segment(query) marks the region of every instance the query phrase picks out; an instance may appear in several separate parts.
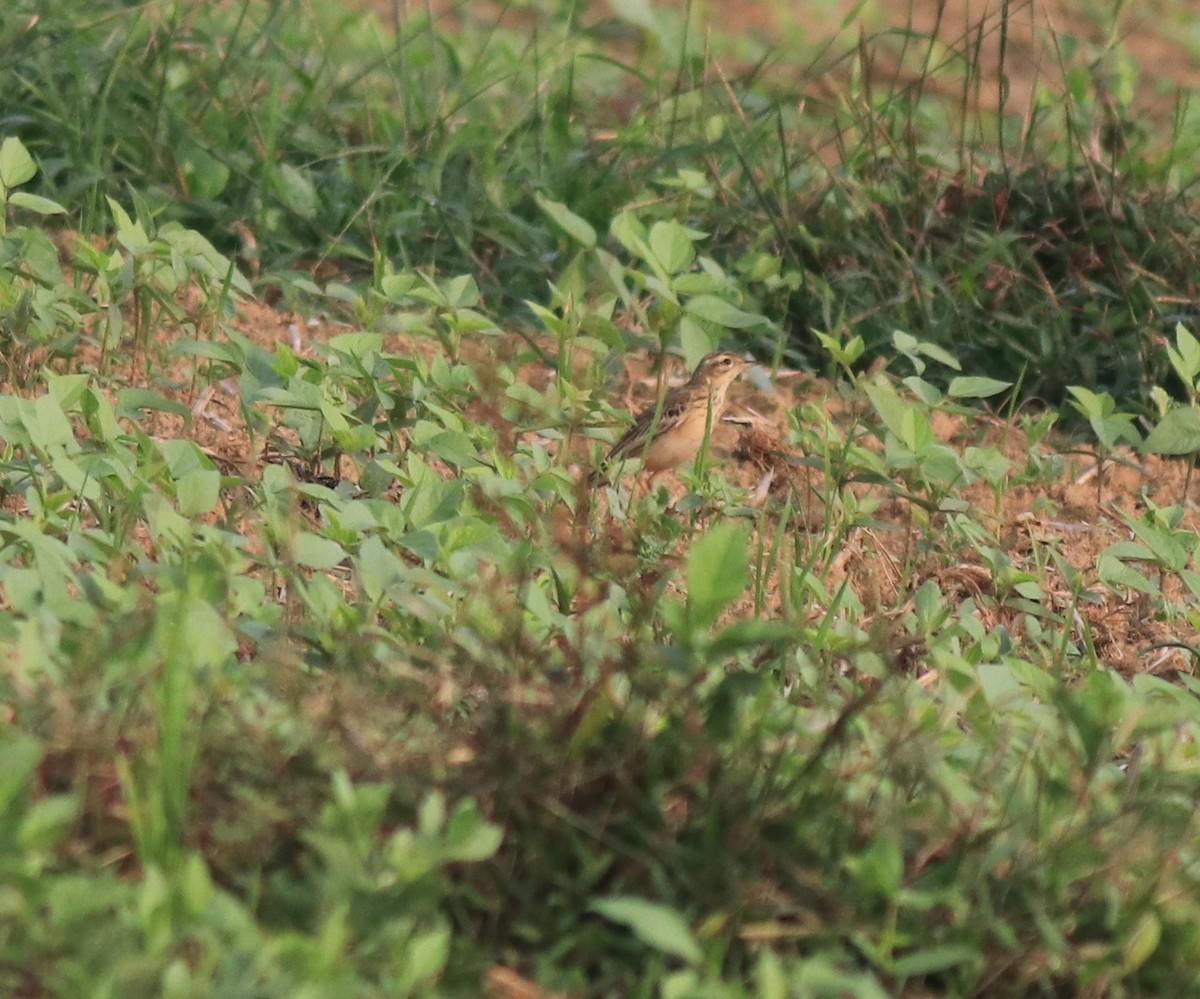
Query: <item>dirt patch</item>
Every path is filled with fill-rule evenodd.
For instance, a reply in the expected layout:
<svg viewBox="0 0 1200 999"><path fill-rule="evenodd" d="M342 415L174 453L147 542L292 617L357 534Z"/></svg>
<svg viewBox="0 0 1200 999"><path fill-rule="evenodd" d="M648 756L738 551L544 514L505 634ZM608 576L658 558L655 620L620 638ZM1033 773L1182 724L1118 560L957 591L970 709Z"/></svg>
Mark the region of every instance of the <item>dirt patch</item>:
<svg viewBox="0 0 1200 999"><path fill-rule="evenodd" d="M1038 86L1061 98L1065 92L1065 71L1075 66L1094 70L1097 102L1105 104L1134 81L1132 108L1147 113L1166 132L1182 91L1200 87L1200 56L1184 42L1180 13L1161 3L1124 4L1115 26L1099 14L1067 0L974 0L913 0L905 4L867 3L845 0L824 4L797 4L776 0L745 0L736 4L708 0L698 6L690 33L697 38L711 31L754 39L773 53L767 62L782 68L799 42L810 52L814 42L841 37L827 52L827 57L853 51L860 37L874 40L870 46L872 72L881 87L915 82L927 55L932 69L955 61L979 67L965 100L980 108L1027 115ZM398 8L389 0L359 0L377 11L386 25L431 11L436 22L448 28L465 23L533 27L538 14L485 0L435 0L429 5L408 0ZM961 73L934 74L924 83L925 88L953 98L962 98ZM618 56L636 62L644 53L635 39L617 37L612 43ZM613 16L605 3L586 4L582 22L591 26ZM830 73L830 94L836 93L850 73L850 62L842 62ZM676 17L677 5L658 3L668 17Z"/></svg>
<svg viewBox="0 0 1200 999"><path fill-rule="evenodd" d="M879 423L862 395L798 371L751 370L732 386L728 413L712 437L711 457L724 476L741 488L731 502L763 512L754 522L756 550L778 551L777 565L730 612L731 616L820 620L830 607L799 593L795 566L805 566L827 594L841 587L859 604L859 626L898 629L922 585L936 584L948 605L973 614L989 630L1003 626L1015 645L1073 621L1069 639L1082 659L1091 648L1100 661L1124 673L1193 673L1190 652L1179 643L1200 641L1179 610L1188 600L1182 579L1134 562L1160 588L1161 598L1101 580L1100 559L1112 545L1137 540L1135 528L1152 508L1179 507L1179 528L1200 534L1200 485L1186 463L1122 452L1105 461L1051 441L1032 447L1021 426L995 416L934 413L935 438L961 455L969 448L992 448L1010 463L1000 489L981 480L938 496L895 473L864 475L862 458L837 465L847 445L881 455ZM633 519L615 514L583 485L597 446L531 420L518 427L496 361L522 361L518 377L535 391L551 390L549 369L533 360L529 338L513 334L461 345L460 361L474 369L477 395L466 418L491 423L504 451L534 440L550 454L571 440L568 467L580 483L581 507L573 515L560 503L546 510L548 533L585 552L604 577L647 586L681 588L686 542L650 565L638 557L638 530ZM104 359L111 385L150 389L189 410L190 418L156 410L146 413L139 426L152 437L193 439L227 474L255 483L266 461L280 461L294 443L271 407L243 407L236 382L202 359L172 349L185 332L164 321L147 343ZM272 352L281 344L301 359L319 354L320 345L351 328L329 318L308 320L250 301L242 303L229 328ZM599 388L620 405L637 411L653 399L662 375L647 355L626 357L615 384ZM294 468L303 479L329 483L359 478L353 458ZM433 338L389 337L388 351L430 359L444 350ZM701 510L694 524L702 530L722 517L720 505ZM660 477L675 502L687 491L679 475ZM95 345L75 358L85 369L102 361ZM687 372L672 358L664 375L671 382ZM913 670L927 669L918 647L910 655ZM553 343L533 344L551 356Z"/></svg>

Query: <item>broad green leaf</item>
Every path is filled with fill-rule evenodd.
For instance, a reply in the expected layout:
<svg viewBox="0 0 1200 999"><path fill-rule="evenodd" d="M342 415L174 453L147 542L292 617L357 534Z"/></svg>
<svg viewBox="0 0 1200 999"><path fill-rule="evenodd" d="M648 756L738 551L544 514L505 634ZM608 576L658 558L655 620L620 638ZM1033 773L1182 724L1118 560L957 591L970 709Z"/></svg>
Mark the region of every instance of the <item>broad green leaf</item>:
<svg viewBox="0 0 1200 999"><path fill-rule="evenodd" d="M440 285L447 305L459 309L469 309L479 304L480 295L477 283L474 277L468 273L447 279Z"/></svg>
<svg viewBox="0 0 1200 999"><path fill-rule="evenodd" d="M748 575L747 537L745 527L728 521L720 523L694 544L689 552L687 566L688 593L687 600L688 621L691 627L699 629L709 627L726 606L744 592Z"/></svg>
<svg viewBox="0 0 1200 999"><path fill-rule="evenodd" d="M443 854L446 859L456 862L475 862L485 860L493 856L499 848L504 838L503 830L500 826L486 821L473 802L464 802L458 806L446 826Z"/></svg>
<svg viewBox="0 0 1200 999"><path fill-rule="evenodd" d="M16 192L9 198L9 204L35 213L44 216L60 214L66 214L67 209L55 201L36 195L24 192Z"/></svg>
<svg viewBox="0 0 1200 999"><path fill-rule="evenodd" d="M595 229L587 221L570 210L565 204L547 198L540 193L535 193L535 202L567 235L588 249L595 248L597 237Z"/></svg>
<svg viewBox="0 0 1200 999"><path fill-rule="evenodd" d="M684 307L687 312L701 319L725 328L738 329L767 325L768 321L764 316L744 311L726 300L714 295L699 295L687 300Z"/></svg>
<svg viewBox="0 0 1200 999"><path fill-rule="evenodd" d="M1096 418L1104 416L1111 412L1113 407L1113 400L1105 393L1098 394L1082 386L1068 386L1068 391L1074 396L1076 401L1071 404L1083 415L1089 418Z"/></svg>
<svg viewBox="0 0 1200 999"><path fill-rule="evenodd" d="M782 963L777 955L768 946L760 951L755 969L755 993L758 999L788 999L789 991Z"/></svg>
<svg viewBox="0 0 1200 999"><path fill-rule="evenodd" d="M58 844L67 833L79 814L79 801L74 795L62 794L47 797L32 803L22 818L18 835L18 843L27 850L47 850Z"/></svg>
<svg viewBox="0 0 1200 999"><path fill-rule="evenodd" d="M451 933L448 926L442 925L414 936L407 944L404 950L404 958L400 965L400 982L406 994L417 986L435 979L440 976L445 969L450 954Z"/></svg>
<svg viewBox="0 0 1200 999"><path fill-rule="evenodd" d="M623 246L633 254L644 259L652 256L647 240L648 234L644 224L631 212L622 212L612 219L610 226L610 233Z"/></svg>
<svg viewBox="0 0 1200 999"><path fill-rule="evenodd" d="M649 232L649 245L657 260L668 274L678 274L689 268L695 257L695 250L688 230L677 222L671 220L655 222Z"/></svg>
<svg viewBox="0 0 1200 999"><path fill-rule="evenodd" d="M1009 473L1011 469L1011 464L1005 455L996 448L968 446L963 452L963 465L990 484L1000 484Z"/></svg>
<svg viewBox="0 0 1200 999"><path fill-rule="evenodd" d="M1146 453L1171 456L1194 454L1200 453L1200 410L1192 406L1181 405L1171 409L1146 437L1142 444L1141 450Z"/></svg>
<svg viewBox="0 0 1200 999"><path fill-rule="evenodd" d="M1014 675L1010 667L1002 662L985 662L978 665L976 669L976 676L984 697L989 705L994 708L1000 708L1013 701L1026 699L1030 696Z"/></svg>
<svg viewBox="0 0 1200 999"><path fill-rule="evenodd" d="M922 976L967 964L982 963L982 955L979 949L965 945L946 944L938 946L927 947L904 955L896 959L890 967L891 974L900 978L911 976Z"/></svg>
<svg viewBox="0 0 1200 999"><path fill-rule="evenodd" d="M928 417L916 404L900 398L887 382L881 380L865 385L866 392L888 431L905 447L914 453L919 452L933 441L934 435Z"/></svg>
<svg viewBox="0 0 1200 999"><path fill-rule="evenodd" d="M93 476L94 467L92 463L81 464L60 451L52 457L51 467L62 479L65 486L83 498L93 502L103 500L104 494L101 484Z"/></svg>
<svg viewBox="0 0 1200 999"><path fill-rule="evenodd" d="M919 401L929 408L935 408L943 402L944 398L943 393L932 383L919 376L914 375L902 378L902 384L910 390Z"/></svg>
<svg viewBox="0 0 1200 999"><path fill-rule="evenodd" d="M36 164L21 141L14 136L9 136L0 143L0 195L33 178L37 171Z"/></svg>
<svg viewBox="0 0 1200 999"><path fill-rule="evenodd" d="M700 964L702 952L686 921L674 909L631 896L600 898L590 904L589 909L612 921L628 927L640 940L662 953L679 958L692 965Z"/></svg>
<svg viewBox="0 0 1200 999"><path fill-rule="evenodd" d="M1173 572L1186 568L1196 537L1188 532L1178 532L1124 515L1122 518L1138 538L1153 554L1155 560L1164 567Z"/></svg>
<svg viewBox="0 0 1200 999"><path fill-rule="evenodd" d="M441 833L446 820L446 798L440 791L432 791L426 795L418 809L416 830L424 836L433 837Z"/></svg>
<svg viewBox="0 0 1200 999"><path fill-rule="evenodd" d="M1119 973L1123 976L1131 975L1141 968L1158 947L1162 937L1162 924L1156 913L1148 911L1141 915L1128 935L1122 951Z"/></svg>
<svg viewBox="0 0 1200 999"><path fill-rule="evenodd" d="M149 236L140 222L135 222L121 204L110 197L105 197L115 224L117 241L127 250L135 254L144 254L152 250L152 244Z"/></svg>
<svg viewBox="0 0 1200 999"><path fill-rule="evenodd" d="M861 336L856 335L844 344L836 337L813 329L814 334L822 346L835 362L848 367L856 362L861 357L865 350L865 343Z"/></svg>
<svg viewBox="0 0 1200 999"><path fill-rule="evenodd" d="M38 741L6 725L0 732L0 811L6 810L19 795L27 789L27 783L43 756L43 749Z"/></svg>
<svg viewBox="0 0 1200 999"><path fill-rule="evenodd" d="M680 318L677 328L679 337L685 360L690 368L694 368L703 357L714 350L717 345L715 337L693 318L686 315Z"/></svg>
<svg viewBox="0 0 1200 999"><path fill-rule="evenodd" d="M351 425L347 419L344 407L341 402L322 397L318 407L329 430L336 432L349 430Z"/></svg>
<svg viewBox="0 0 1200 999"><path fill-rule="evenodd" d="M421 445L428 454L458 468L472 468L481 465L477 449L466 434L459 431L443 430L421 443Z"/></svg>
<svg viewBox="0 0 1200 999"><path fill-rule="evenodd" d="M879 837L863 853L846 858L846 867L864 889L882 900L890 899L899 890L903 876L904 860L899 846L890 839Z"/></svg>
<svg viewBox="0 0 1200 999"><path fill-rule="evenodd" d="M1153 583L1142 573L1127 563L1108 555L1102 555L1097 559L1096 566L1097 573L1101 581L1113 588L1126 588L1155 597L1160 595L1159 587Z"/></svg>
<svg viewBox="0 0 1200 999"><path fill-rule="evenodd" d="M47 394L37 398L33 403L32 412L27 414L23 421L31 440L36 447L44 449L63 445L75 439L70 422L58 401L53 395Z"/></svg>
<svg viewBox="0 0 1200 999"><path fill-rule="evenodd" d="M116 908L127 903L130 897L132 885L115 877L90 872L86 874L65 874L57 876L46 886L45 903L50 925L56 928L74 927L90 919L103 919Z"/></svg>
<svg viewBox="0 0 1200 999"><path fill-rule="evenodd" d="M193 200L209 200L217 198L227 186L232 173L228 166L197 143L185 138L175 142L174 149L176 159L185 181L189 198Z"/></svg>
<svg viewBox="0 0 1200 999"><path fill-rule="evenodd" d="M958 376L951 380L948 391L949 396L957 398L988 398L997 394L1010 387L1012 383L984 376Z"/></svg>
<svg viewBox="0 0 1200 999"><path fill-rule="evenodd" d="M918 351L925 356L937 361L953 370L961 370L961 362L952 354L937 344L923 341L918 344Z"/></svg>
<svg viewBox="0 0 1200 999"><path fill-rule="evenodd" d="M1194 386L1200 373L1200 341L1181 323L1177 323L1175 328L1176 347L1167 346L1168 357L1172 366L1182 381L1188 386Z"/></svg>
<svg viewBox="0 0 1200 999"><path fill-rule="evenodd" d="M220 493L220 472L215 469L195 469L183 475L176 481L176 496L180 513L185 516L192 517L208 513L217 505Z"/></svg>
<svg viewBox="0 0 1200 999"><path fill-rule="evenodd" d="M120 417L138 419L138 410L160 411L180 416L190 423L192 415L188 406L173 399L169 399L150 389L134 388L126 388L117 392L117 410Z"/></svg>
<svg viewBox="0 0 1200 999"><path fill-rule="evenodd" d="M311 181L305 173L288 163L281 163L275 177L275 185L276 192L287 208L305 220L312 220L317 215L318 199L316 191Z"/></svg>
<svg viewBox="0 0 1200 999"><path fill-rule="evenodd" d="M356 331L348 333L340 334L330 339L328 346L333 352L360 360L381 353L385 346L385 337L380 333Z"/></svg>
<svg viewBox="0 0 1200 999"><path fill-rule="evenodd" d="M91 376L87 374L66 374L62 375L48 375L47 380L47 386L50 392L64 410L69 411L83 408Z"/></svg>
<svg viewBox="0 0 1200 999"><path fill-rule="evenodd" d="M303 566L317 570L329 570L341 563L347 556L345 550L335 542L306 531L301 531L294 540L294 554L297 562Z"/></svg>
<svg viewBox="0 0 1200 999"><path fill-rule="evenodd" d="M371 601L377 601L382 598L387 588L403 576L405 568L403 561L390 551L380 538L373 535L363 542L354 558L354 564L358 579L363 591ZM436 556L436 550L430 557Z"/></svg>

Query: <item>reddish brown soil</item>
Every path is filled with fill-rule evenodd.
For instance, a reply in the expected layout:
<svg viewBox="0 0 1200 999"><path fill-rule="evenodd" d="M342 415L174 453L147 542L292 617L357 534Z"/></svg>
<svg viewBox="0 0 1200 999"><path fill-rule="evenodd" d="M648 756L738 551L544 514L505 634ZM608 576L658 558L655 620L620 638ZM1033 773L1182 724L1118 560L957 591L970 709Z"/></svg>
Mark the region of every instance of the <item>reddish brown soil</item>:
<svg viewBox="0 0 1200 999"><path fill-rule="evenodd" d="M1125 672L1193 672L1191 658L1165 641L1198 641L1183 618L1170 619L1137 594L1112 591L1097 582L1096 557L1110 545L1133 537L1121 516L1144 514L1145 495L1156 503L1188 506L1182 527L1200 532L1195 509L1200 488L1184 463L1126 454L1101 469L1091 457L1072 455L1061 478L1046 485L1011 489L997 502L982 485L965 491L975 516L990 528L992 546L1006 553L1015 565L1051 562L1051 551L1083 575L1090 592L1073 606L1070 586L1052 569L1038 575L1045 585L1044 606L1076 620L1075 642L1092 642L1102 660ZM830 586L846 580L869 614L892 620L910 604L909 596L928 578L959 600L975 597L985 624L1004 623L1017 641L1026 629L1028 606L997 589L997 582L975 546L960 544L952 564L915 557L926 513L882 486L857 486L862 498L881 502L872 527L852 530L839 550L822 554ZM803 406L813 405L850 422L832 387L796 373L779 373L766 391L744 379L735 389L731 415L742 422L722 427L715 449L726 456L725 473L746 488L751 503L777 509L789 496L796 512L785 530L802 555L825 545L825 499L829 487L788 441ZM247 434L233 384L204 385L183 359L148 376L146 353L123 360L124 384L149 385L184 402L195 414L190 422L164 413L148 414L145 429L156 436L191 436L231 473L255 478L263 459L264 439ZM1066 1L1012 5L1006 64L1012 83L1010 101L1019 104L1047 65L1050 31L1073 31L1098 44L1094 29L1079 21ZM1195 83L1198 75L1195 63L1177 42L1162 35L1152 16L1153 4L1143 4L1126 17L1124 42L1165 86L1146 98L1151 106L1174 86ZM280 340L301 354L346 328L327 321L308 321L247 301L234 325L245 335L269 346ZM988 443L1000 448L1021 468L1029 451L1020 428L1010 423L943 417L936 426L937 436L955 448ZM780 24L776 3L722 4L721 27L785 38L796 26ZM646 359L632 358L622 384L611 386L616 398L631 405L646 401L654 383ZM948 0L938 34L950 43L963 37L967 11L981 9L962 0ZM937 2L921 0L913 7L912 25L925 31L934 27ZM392 349L434 353L436 343L395 341ZM456 4L452 16L485 16L484 4ZM784 597L770 587L759 613L771 615ZM500 407L481 399L488 420L501 421ZM525 373L535 386L545 373L530 368ZM503 439L514 445L522 433L513 427ZM322 471L353 478L352 467ZM178 334L165 327L158 334L165 342ZM1179 582L1169 579L1162 585L1169 596ZM992 31L983 51L996 40Z"/></svg>
<svg viewBox="0 0 1200 999"><path fill-rule="evenodd" d="M979 547L961 541L921 556L921 542L931 528L945 530L950 521L882 485L851 486L860 502L879 502L870 527L857 527L831 552L825 522L830 487L789 439L808 406L827 414L842 430L853 425L862 402L847 402L833 386L804 374L784 371L769 379L763 371L734 385L728 417L713 437L713 456L728 478L745 489L747 503L765 508L773 536L786 499L794 512L784 531L791 546L782 557L798 561L814 555L830 592L845 581L863 605L868 624L893 622L912 608L912 595L925 580L934 580L954 604L973 597L985 626L1004 624L1018 644L1029 622L1030 605L1001 590ZM1016 568L1029 567L1047 590L1041 602L1047 613L1075 619L1074 641L1082 647L1090 639L1103 662L1126 674L1194 672L1189 656L1166 641L1200 641L1182 618L1166 619L1160 609L1135 593L1115 592L1097 581L1096 559L1109 545L1134 538L1121 517L1144 515L1146 496L1158 505L1184 504L1190 507L1181 526L1200 533L1200 485L1184 463L1125 453L1101 469L1090 455L1071 455L1062 476L1048 483L1009 489L998 501L982 483L959 493L989 536L983 546L1002 551ZM169 414L148 413L142 427L156 437L191 437L227 472L255 480L272 441L247 433L233 383L204 384L182 357L165 369L143 351L120 362L118 383L150 387L187 405L194 415L190 422ZM309 321L247 301L233 325L240 333L268 347L280 341L302 356L349 327L330 321ZM936 436L956 449L985 445L999 448L1018 470L1024 466L1030 447L1020 427L998 418L936 415ZM610 565L635 564L630 521L610 518L599 501L584 532ZM652 399L657 381L647 357L628 358L622 382L611 387L613 401L635 409ZM508 342L489 341L487 352L461 351L466 364L476 352L482 385L496 358L515 357L525 343L514 335ZM1036 565L1052 564L1052 551L1081 574L1090 592L1073 606L1070 586L1055 569L1035 570ZM736 615L777 615L785 598L773 578L756 613L751 595L732 611ZM495 423L508 447L530 434L512 426L504 433L500 406L481 398L477 417ZM435 342L394 337L388 349L429 356L441 350ZM164 326L149 353L164 357L178 331ZM534 387L546 385L546 371L531 363L520 374ZM683 552L666 559L658 575L678 576ZM357 471L344 459L340 467L312 471L354 479ZM685 491L677 478L668 474L660 480L676 498ZM588 469L582 447L571 466L582 478ZM1178 580L1163 582L1164 595L1178 597ZM552 452L558 441L539 435L539 442ZM566 516L576 534L581 518ZM875 438L866 436L863 445L877 449ZM919 649L914 651L914 668L921 668ZM547 513L557 525L557 510Z"/></svg>
<svg viewBox="0 0 1200 999"><path fill-rule="evenodd" d="M906 3L867 2L852 20L859 0L833 0L823 3L800 0L699 0L694 12L693 37L712 30L753 39L771 50L770 64L786 66L802 40L804 51L811 51L815 43L835 39L826 54L832 56L852 50L861 38L867 41L874 73L882 80L914 78L931 38L938 47L932 66L958 59L978 66L977 83L969 99L988 110L1000 107L1003 77L1007 79L1006 110L1023 115L1029 107L1036 83L1055 94L1062 94L1065 67L1101 65L1114 79L1131 68L1121 57L1126 52L1139 69L1132 105L1152 114L1165 130L1181 90L1200 87L1200 57L1180 40L1181 5L1157 0L1123 5L1116 24L1103 20L1109 13L1066 0L912 0ZM386 24L431 10L439 23L532 23L536 15L493 0L357 0L378 10ZM585 24L610 16L604 2L581 5ZM946 87L957 97L960 85L935 73L929 86ZM685 9L683 0L660 0L652 5L673 13ZM910 30L906 54L900 59L904 36L895 29ZM834 81L850 71L845 61L834 72Z"/></svg>

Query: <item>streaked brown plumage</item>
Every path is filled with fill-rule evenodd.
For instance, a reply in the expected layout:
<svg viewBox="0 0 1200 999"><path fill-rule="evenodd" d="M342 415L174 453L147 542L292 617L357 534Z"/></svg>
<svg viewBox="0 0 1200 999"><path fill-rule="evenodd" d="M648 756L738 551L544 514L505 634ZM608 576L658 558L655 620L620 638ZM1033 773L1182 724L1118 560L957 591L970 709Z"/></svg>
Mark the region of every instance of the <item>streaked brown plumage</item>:
<svg viewBox="0 0 1200 999"><path fill-rule="evenodd" d="M643 470L654 474L693 460L724 411L727 391L731 383L749 364L743 357L727 352L715 352L703 357L687 383L672 389L666 394L661 406L651 406L641 412L627 431L612 447L600 471L593 473L589 481L594 483L603 479L608 468L626 459L641 458Z"/></svg>

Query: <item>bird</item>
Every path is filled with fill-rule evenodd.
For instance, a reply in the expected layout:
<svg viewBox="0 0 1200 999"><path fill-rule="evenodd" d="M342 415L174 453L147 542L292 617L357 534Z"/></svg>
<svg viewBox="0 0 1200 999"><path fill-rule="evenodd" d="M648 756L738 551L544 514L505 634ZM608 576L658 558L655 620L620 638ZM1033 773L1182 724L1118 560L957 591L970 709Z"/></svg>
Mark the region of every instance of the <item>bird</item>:
<svg viewBox="0 0 1200 999"><path fill-rule="evenodd" d="M703 357L687 382L668 391L661 404L648 407L639 414L626 432L612 447L600 467L589 476L589 485L606 480L608 467L627 459L641 458L643 471L651 472L651 477L695 458L724 411L727 391L731 383L751 363L735 353L717 351Z"/></svg>

